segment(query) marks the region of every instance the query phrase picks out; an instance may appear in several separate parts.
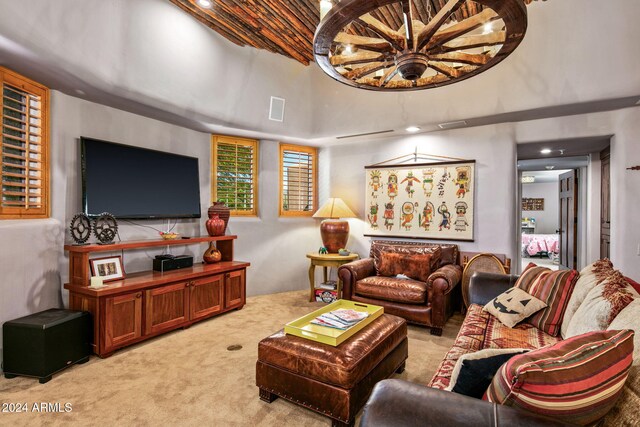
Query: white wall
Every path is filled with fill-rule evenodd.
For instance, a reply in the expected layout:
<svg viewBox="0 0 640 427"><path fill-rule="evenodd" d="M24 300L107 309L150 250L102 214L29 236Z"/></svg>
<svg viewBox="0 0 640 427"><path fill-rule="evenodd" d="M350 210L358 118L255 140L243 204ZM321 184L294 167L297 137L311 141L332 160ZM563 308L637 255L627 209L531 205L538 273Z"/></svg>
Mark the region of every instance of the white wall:
<svg viewBox="0 0 640 427"><path fill-rule="evenodd" d="M307 67L291 59L262 50L234 45L167 0L55 0L0 0L0 65L13 64L12 68L44 83L55 81L55 88L77 97L76 90L81 90L103 99L103 103L131 111L137 108L172 119L177 117L191 122L199 129L254 130L269 133L305 136L311 127L310 79ZM270 95L286 98L285 123L268 120Z"/></svg>
<svg viewBox="0 0 640 427"><path fill-rule="evenodd" d="M76 88L87 92L90 85L110 105L130 111L146 106L146 112L166 117L167 122L179 117L198 130L210 129L223 133L251 130L305 140L389 129L401 129L411 124L424 125L509 112L636 95L640 94L640 55L634 55L633 41L640 39L640 28L635 20L640 12L640 2L629 0L590 1L585 8L583 0L534 2L527 7L529 24L525 39L512 55L485 73L456 84L428 90L405 93L381 93L354 89L334 81L313 64L307 68L293 60L266 51L235 46L166 0L0 0L0 63L20 72L30 70L29 76L44 83L55 80L58 89L74 96ZM270 94L286 98L285 123L267 121Z"/></svg>
<svg viewBox="0 0 640 427"><path fill-rule="evenodd" d="M413 152L417 148L419 152L477 160L476 231L474 243L458 242L461 250L504 253L515 260L516 226L521 211L515 206L516 166L515 143L595 136L614 134L611 145L611 209L612 213L611 236L611 258L615 266L629 277L640 278L640 264L637 253L640 242L640 227L635 226L640 205L640 172L625 169L640 164L640 107L609 112L589 114L433 133L403 138L383 138L360 144L333 146L325 150L329 169L322 175L329 183L327 192L346 199L360 216L364 216L364 166ZM587 170L586 190L587 200L586 209L588 222L583 228L586 232L586 248L581 266L599 258L599 201L600 193L598 161ZM363 221L354 218L350 222L352 231L349 246L360 253L368 253L370 239L363 237Z"/></svg>
<svg viewBox="0 0 640 427"><path fill-rule="evenodd" d="M559 197L558 182L552 183L534 183L522 185L522 198L544 198L544 209L537 211L522 211L522 217L533 217L536 221L536 225L535 234L555 234L559 223Z"/></svg>
<svg viewBox="0 0 640 427"><path fill-rule="evenodd" d="M503 113L640 94L640 73L632 71L640 69L640 55L630 54L638 51L631 41L640 39L640 28L635 19L640 13L640 2L632 0L589 1L577 0L534 2L527 6L528 26L524 40L510 56L488 71L461 82L439 88L406 93L378 92L356 89L336 82L313 66L314 96L313 115L318 119L313 122L315 137L354 134L392 129L398 130L410 125L428 126L439 123ZM598 61L593 61L593 52L598 52Z"/></svg>
<svg viewBox="0 0 640 427"><path fill-rule="evenodd" d="M171 125L54 92L52 126L52 186L53 190L52 216L64 224L68 223L73 215L81 210L78 137L85 136L199 157L202 219L180 220L174 231L186 235L206 235L204 224L207 217L206 212L210 204L210 135ZM278 143L274 141L260 141L259 164L259 216L255 218L231 217L227 234L238 234L234 247L235 258L253 263L247 274L247 294L252 295L304 288L307 284L307 263L304 254L319 245L319 234L315 220L308 218L288 220L278 218ZM149 270L152 258L163 249L127 252L125 254L125 271ZM157 238L157 233L153 230L119 221L119 232L123 240ZM189 245L169 248L176 254L189 253L200 261L206 245ZM140 224L149 225L165 230L166 221L135 221ZM66 259L61 265L63 280L67 280ZM287 274L282 273L285 265Z"/></svg>
<svg viewBox="0 0 640 427"><path fill-rule="evenodd" d="M180 220L174 231L187 235L206 235L205 223L210 202L210 135L183 128L86 101L53 91L52 95L51 140L51 220L15 220L0 221L0 264L0 323L49 308L68 306L68 292L62 287L68 280L68 257L63 251L63 244L71 242L68 225L73 215L81 211L81 197L79 155L79 136L85 136L192 156L199 157L202 219ZM260 141L259 166L259 218L231 218L227 234L239 235L234 247L235 258L252 263L247 272L247 295L253 295L308 288L308 261L304 255L321 245L317 220L309 218L291 219L278 219L278 143L273 141ZM149 249L124 252L124 266L127 273L151 269L152 258L165 249ZM119 221L119 234L122 240L138 240L159 238L155 230ZM198 263L207 245L194 244L169 248L173 254L192 254ZM165 230L166 221L140 221L135 222ZM104 255L121 255L118 251Z"/></svg>
<svg viewBox="0 0 640 427"><path fill-rule="evenodd" d="M611 236L610 255L615 267L628 276L634 278L640 277L640 258L637 254L640 241L640 227L636 227L637 213L640 208L640 172L625 169L640 164L640 144L637 139L640 134L640 106L621 110L515 123L514 128L515 139L518 143L606 135L613 134L611 141ZM599 255L599 229L592 221L599 221L599 203L588 208L592 222L585 228L591 233L588 237L587 247L591 256L586 262L594 261ZM591 167L592 179L588 180L588 185L592 185L588 192L590 197L599 197L600 187L596 181L600 175Z"/></svg>
<svg viewBox="0 0 640 427"><path fill-rule="evenodd" d="M456 242L463 251L483 251L506 254L513 259L515 247L514 235L515 223L512 212L515 208L515 182L513 177L516 172L516 157L515 146L509 125L493 125L483 127L421 135L404 138L388 138L367 143L333 146L327 149L329 168L327 172L332 197L342 197L363 218L366 211L364 195L365 183L364 167L403 155L412 153L417 149L419 153L455 157L476 160L476 185L474 231L474 242ZM368 254L371 239L363 236L364 222L359 219L350 220L351 232L350 248L362 254Z"/></svg>

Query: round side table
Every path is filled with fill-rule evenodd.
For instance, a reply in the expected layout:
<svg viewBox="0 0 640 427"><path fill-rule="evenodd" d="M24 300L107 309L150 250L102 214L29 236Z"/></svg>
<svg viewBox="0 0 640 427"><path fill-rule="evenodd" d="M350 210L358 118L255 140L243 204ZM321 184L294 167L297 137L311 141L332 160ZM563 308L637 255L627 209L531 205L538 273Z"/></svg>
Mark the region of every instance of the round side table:
<svg viewBox="0 0 640 427"><path fill-rule="evenodd" d="M315 300L315 267L319 266L323 267L323 277L325 283L328 277L327 274L327 267L335 267L337 268L346 263L359 259L359 255L354 253L348 255L330 254L309 253L305 256L310 259L309 277L310 285L310 302ZM337 299L340 299L342 295L341 282L338 276L337 281Z"/></svg>

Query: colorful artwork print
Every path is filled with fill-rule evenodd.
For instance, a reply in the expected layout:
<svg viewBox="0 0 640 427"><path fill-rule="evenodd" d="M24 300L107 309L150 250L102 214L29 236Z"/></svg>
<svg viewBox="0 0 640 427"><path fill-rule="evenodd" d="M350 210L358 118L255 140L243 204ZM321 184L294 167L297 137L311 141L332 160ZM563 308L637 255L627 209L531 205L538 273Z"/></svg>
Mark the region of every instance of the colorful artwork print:
<svg viewBox="0 0 640 427"><path fill-rule="evenodd" d="M370 177L369 184L368 184L371 188L371 197L375 199L377 198L379 193L382 186L381 179L381 172L378 170L374 170L370 171Z"/></svg>
<svg viewBox="0 0 640 427"><path fill-rule="evenodd" d="M367 211L364 235L379 236L473 241L474 198L475 188L475 161L461 161L424 164L365 167L366 177L366 201Z"/></svg>

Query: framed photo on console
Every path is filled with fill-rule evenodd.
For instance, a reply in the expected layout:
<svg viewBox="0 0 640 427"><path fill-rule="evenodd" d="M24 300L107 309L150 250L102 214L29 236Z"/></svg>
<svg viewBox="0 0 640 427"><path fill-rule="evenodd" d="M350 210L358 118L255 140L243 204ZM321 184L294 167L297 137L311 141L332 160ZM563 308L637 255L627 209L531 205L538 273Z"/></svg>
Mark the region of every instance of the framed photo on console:
<svg viewBox="0 0 640 427"><path fill-rule="evenodd" d="M374 165L365 167L365 202L366 210L364 235L391 237L470 241L474 241L474 202L476 186L475 173L475 160L465 160L430 163L421 163L397 165Z"/></svg>
<svg viewBox="0 0 640 427"><path fill-rule="evenodd" d="M103 278L103 282L107 282L126 278L123 266L122 257L120 256L113 256L109 257L90 259L91 275Z"/></svg>

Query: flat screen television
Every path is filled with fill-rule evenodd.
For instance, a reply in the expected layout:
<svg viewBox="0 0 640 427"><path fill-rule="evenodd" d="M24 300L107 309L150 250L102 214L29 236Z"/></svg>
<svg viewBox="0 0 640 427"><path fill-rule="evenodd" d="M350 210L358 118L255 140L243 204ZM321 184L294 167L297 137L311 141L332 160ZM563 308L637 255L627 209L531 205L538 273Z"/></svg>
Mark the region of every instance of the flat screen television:
<svg viewBox="0 0 640 427"><path fill-rule="evenodd" d="M120 219L146 219L201 218L199 172L199 167L197 158L109 142L85 137L81 137L81 163L83 212L89 216L97 216L106 211Z"/></svg>

